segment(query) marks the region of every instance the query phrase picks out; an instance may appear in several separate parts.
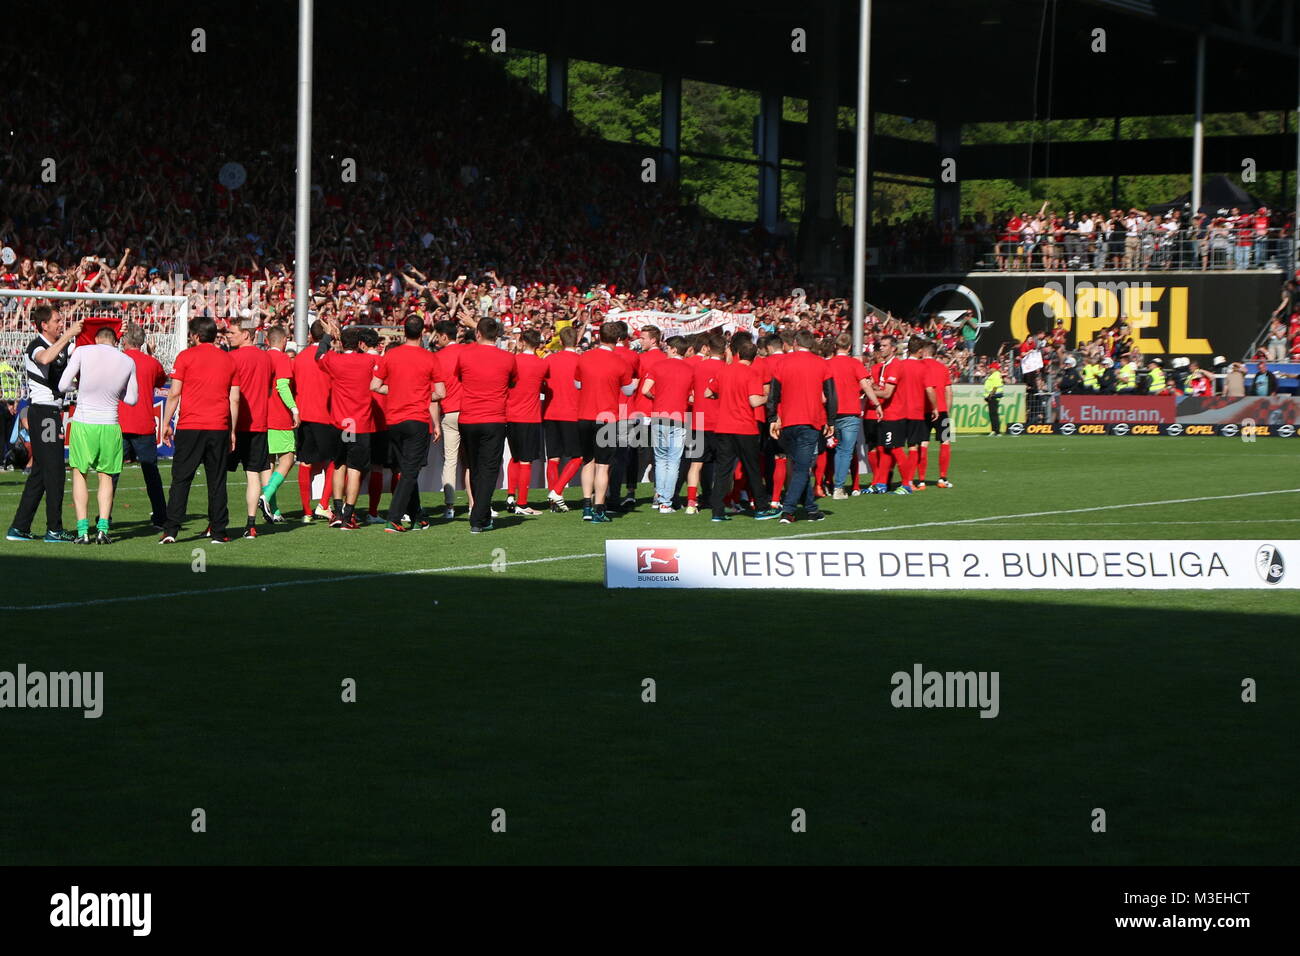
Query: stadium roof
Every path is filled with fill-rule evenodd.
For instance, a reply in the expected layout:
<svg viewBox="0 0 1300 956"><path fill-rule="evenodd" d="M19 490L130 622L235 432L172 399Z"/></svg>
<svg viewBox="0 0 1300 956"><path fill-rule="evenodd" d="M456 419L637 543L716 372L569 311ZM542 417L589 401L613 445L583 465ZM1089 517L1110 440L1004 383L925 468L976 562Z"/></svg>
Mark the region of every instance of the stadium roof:
<svg viewBox="0 0 1300 956"><path fill-rule="evenodd" d="M1294 0L893 0L876 0L872 30L872 107L879 112L931 119L957 119L965 122L1054 118L1190 114L1193 110L1196 34L1203 30L1207 37L1206 111L1210 113L1296 109L1297 101L1297 49L1300 43ZM795 5L785 0L711 0L707 3L666 0L617 8L604 0L555 0L524 5L488 6L452 0L436 14L437 29L485 41L494 27L506 29L509 46L654 72L678 71L686 78L809 99L813 92L822 1L834 5L839 19L833 35L839 60L838 99L846 107L856 102L857 0L819 0ZM809 54L791 53L790 32L798 26L808 30ZM1094 29L1105 29L1106 53L1092 53Z"/></svg>

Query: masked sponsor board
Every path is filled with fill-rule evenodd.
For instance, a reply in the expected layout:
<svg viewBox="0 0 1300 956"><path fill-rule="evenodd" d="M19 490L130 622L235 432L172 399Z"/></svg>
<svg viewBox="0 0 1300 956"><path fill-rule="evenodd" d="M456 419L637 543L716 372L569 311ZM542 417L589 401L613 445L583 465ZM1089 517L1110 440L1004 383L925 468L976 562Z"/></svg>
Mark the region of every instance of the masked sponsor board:
<svg viewBox="0 0 1300 956"><path fill-rule="evenodd" d="M1061 395L1059 401L1059 421L1080 424L1156 424L1172 422L1177 419L1176 402L1174 396L1099 396Z"/></svg>
<svg viewBox="0 0 1300 956"><path fill-rule="evenodd" d="M802 588L844 590L1013 589L1288 589L1300 587L1300 575L1286 573L1288 565L1300 547L1300 541L1221 540L1056 540L861 540L857 541L765 540L631 540L606 541L606 587L611 588Z"/></svg>
<svg viewBox="0 0 1300 956"><path fill-rule="evenodd" d="M955 434L986 434L992 430L982 385L958 384L953 386L953 402L949 414ZM1024 422L1026 403L1026 385L1007 385L1002 388L1003 396L998 405L1002 426Z"/></svg>

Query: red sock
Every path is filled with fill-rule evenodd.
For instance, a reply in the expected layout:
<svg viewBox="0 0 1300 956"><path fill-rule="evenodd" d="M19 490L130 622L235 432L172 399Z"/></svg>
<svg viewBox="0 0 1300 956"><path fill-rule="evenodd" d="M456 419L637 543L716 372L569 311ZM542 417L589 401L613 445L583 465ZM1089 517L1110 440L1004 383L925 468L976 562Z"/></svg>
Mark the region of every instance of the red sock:
<svg viewBox="0 0 1300 956"><path fill-rule="evenodd" d="M687 501L689 506L697 506L697 487L687 485Z"/></svg>
<svg viewBox="0 0 1300 956"><path fill-rule="evenodd" d="M924 445L918 446L916 472L916 480L924 481L928 470L928 448Z"/></svg>
<svg viewBox="0 0 1300 956"><path fill-rule="evenodd" d="M515 483L517 488L518 500L518 505L526 507L532 469L531 462L517 462Z"/></svg>
<svg viewBox="0 0 1300 956"><path fill-rule="evenodd" d="M562 495L565 489L573 478L579 471L582 465L582 460L579 456L571 459L560 473L556 481L550 488L557 493Z"/></svg>
<svg viewBox="0 0 1300 956"><path fill-rule="evenodd" d="M821 452L817 459L815 469L815 482L817 486L823 485L827 464L827 452Z"/></svg>
<svg viewBox="0 0 1300 956"><path fill-rule="evenodd" d="M905 485L911 485L914 473L914 464L912 455L906 448L894 449L894 460L898 467L901 481Z"/></svg>
<svg viewBox="0 0 1300 956"><path fill-rule="evenodd" d="M874 450L876 457L876 463L873 472L873 484L888 484L893 465L892 455L885 448L879 448Z"/></svg>
<svg viewBox="0 0 1300 956"><path fill-rule="evenodd" d="M947 479L950 459L951 446L947 442L940 445L939 457L940 479Z"/></svg>
<svg viewBox="0 0 1300 956"><path fill-rule="evenodd" d="M375 470L370 473L369 480L369 506L368 510L370 515L374 516L378 514L379 503L383 492L383 474L382 470Z"/></svg>
<svg viewBox="0 0 1300 956"><path fill-rule="evenodd" d="M330 507L333 495L332 486L336 469L335 465L332 461L326 467L322 493L320 501L321 507L327 509Z"/></svg>
<svg viewBox="0 0 1300 956"><path fill-rule="evenodd" d="M775 459L772 489L772 498L775 502L781 500L787 472L787 458L780 457Z"/></svg>
<svg viewBox="0 0 1300 956"><path fill-rule="evenodd" d="M553 490L557 490L557 485L559 477L559 458L553 458L547 460L546 477L548 487Z"/></svg>
<svg viewBox="0 0 1300 956"><path fill-rule="evenodd" d="M304 514L312 514L312 484L314 475L318 473L318 467L301 462L298 469L298 482L302 507Z"/></svg>

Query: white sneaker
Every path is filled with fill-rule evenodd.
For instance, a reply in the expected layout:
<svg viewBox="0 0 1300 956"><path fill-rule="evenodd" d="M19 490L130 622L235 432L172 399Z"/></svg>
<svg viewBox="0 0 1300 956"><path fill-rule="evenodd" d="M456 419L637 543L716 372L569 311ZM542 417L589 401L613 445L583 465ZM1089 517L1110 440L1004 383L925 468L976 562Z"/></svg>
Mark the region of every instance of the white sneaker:
<svg viewBox="0 0 1300 956"><path fill-rule="evenodd" d="M849 498L849 494L841 487L837 487L834 491L832 495L833 500L846 500Z"/></svg>
<svg viewBox="0 0 1300 956"><path fill-rule="evenodd" d="M328 520L332 518L332 513L318 504L313 511L314 516Z"/></svg>
<svg viewBox="0 0 1300 956"><path fill-rule="evenodd" d="M517 503L516 496L511 494L506 497L506 509L508 513L512 513L515 508Z"/></svg>
<svg viewBox="0 0 1300 956"><path fill-rule="evenodd" d="M690 515L694 515L698 513L698 507L694 505L687 505L685 509L685 514Z"/></svg>
<svg viewBox="0 0 1300 956"><path fill-rule="evenodd" d="M857 497L862 495L863 491L859 488L854 488L850 493L850 497Z"/></svg>
<svg viewBox="0 0 1300 956"><path fill-rule="evenodd" d="M667 514L674 514L674 508L669 504L660 504L658 507L658 513L662 515Z"/></svg>
<svg viewBox="0 0 1300 956"><path fill-rule="evenodd" d="M499 516L498 512L494 509L490 509L490 517L494 519Z"/></svg>

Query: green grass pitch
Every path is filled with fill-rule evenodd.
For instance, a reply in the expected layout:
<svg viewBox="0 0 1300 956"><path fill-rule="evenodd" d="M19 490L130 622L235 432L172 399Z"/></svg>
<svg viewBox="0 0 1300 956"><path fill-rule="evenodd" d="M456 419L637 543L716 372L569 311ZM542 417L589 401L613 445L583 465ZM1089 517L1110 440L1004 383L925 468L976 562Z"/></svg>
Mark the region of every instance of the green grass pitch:
<svg viewBox="0 0 1300 956"><path fill-rule="evenodd" d="M155 544L138 469L125 472L112 548L0 542L0 669L104 671L104 716L94 721L68 710L1 710L0 862L8 864L447 863L803 863L1296 864L1300 859L1295 773L1300 712L1300 596L1295 592L1084 591L910 592L605 591L602 554L604 537L763 537L888 527L892 538L1300 538L1300 443L1267 439L961 438L952 456L955 489L825 502L830 519L817 527L653 514L647 505L607 526L584 525L577 513L498 522L499 531L471 538L466 518L403 536L286 524L253 541L208 547L196 516L172 548ZM938 670L999 670L1002 714L988 721L971 710L894 710L889 675L916 662ZM0 475L0 508L15 508L22 475ZM1240 701L1244 677L1258 681L1258 703ZM191 809L206 811L207 833L191 833ZM192 571L192 548L207 546L206 572ZM1107 810L1107 833L1091 832L1094 807ZM791 832L792 809L807 811L807 833ZM1082 509L1177 499L1214 499L1088 511ZM642 703L641 680L655 678L657 702ZM490 831L493 809L506 810L507 833ZM343 679L356 680L357 702L341 702ZM296 486L280 494L296 518ZM204 489L196 484L190 510L202 508ZM232 501L242 501L242 476L232 482Z"/></svg>

